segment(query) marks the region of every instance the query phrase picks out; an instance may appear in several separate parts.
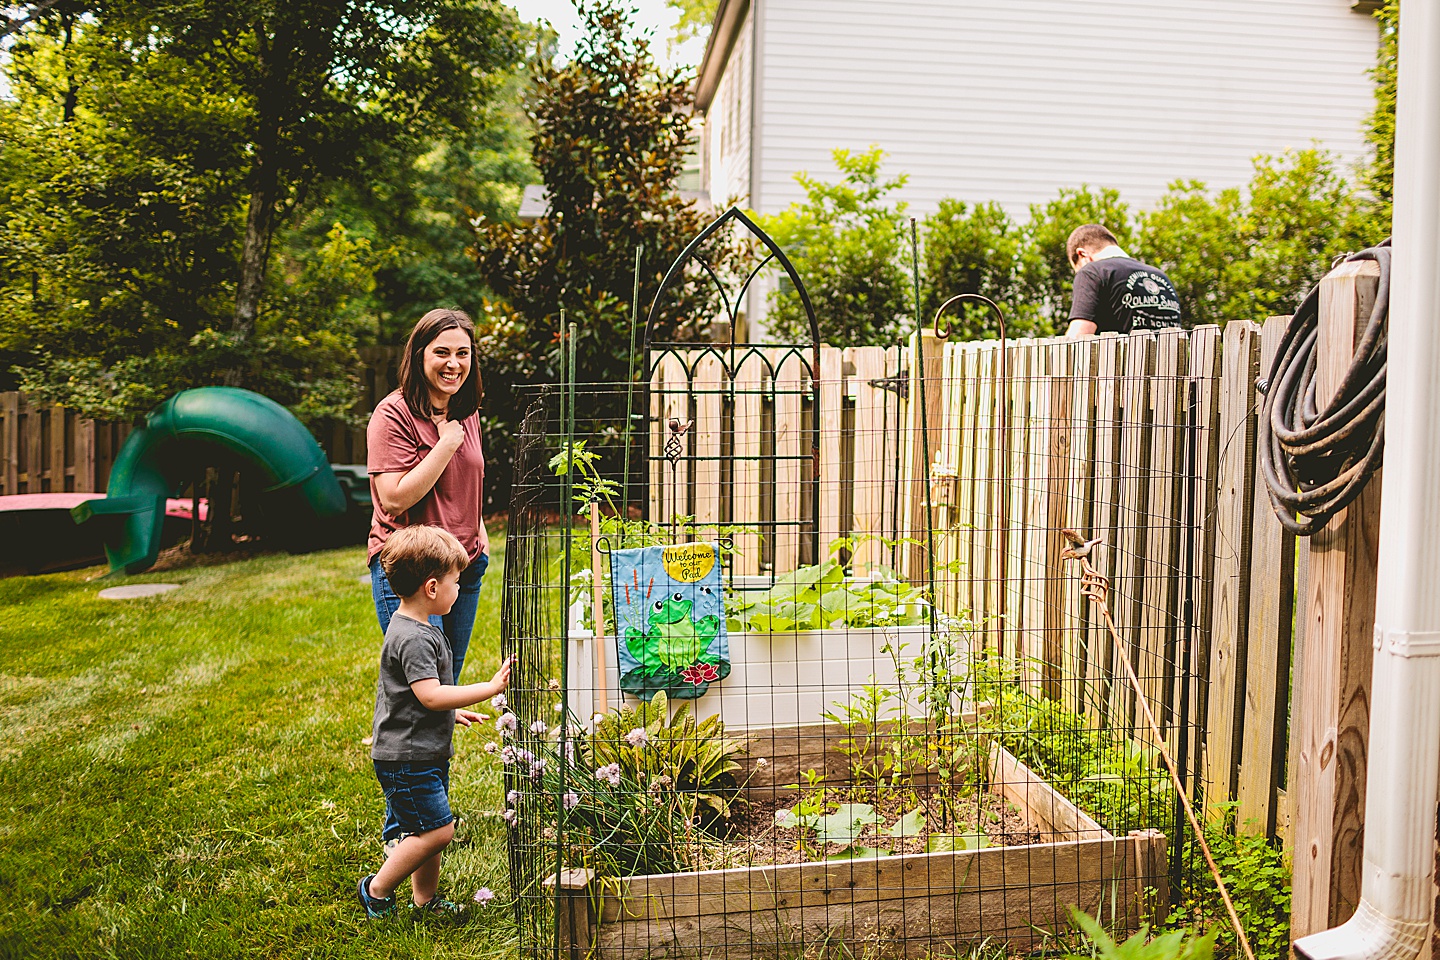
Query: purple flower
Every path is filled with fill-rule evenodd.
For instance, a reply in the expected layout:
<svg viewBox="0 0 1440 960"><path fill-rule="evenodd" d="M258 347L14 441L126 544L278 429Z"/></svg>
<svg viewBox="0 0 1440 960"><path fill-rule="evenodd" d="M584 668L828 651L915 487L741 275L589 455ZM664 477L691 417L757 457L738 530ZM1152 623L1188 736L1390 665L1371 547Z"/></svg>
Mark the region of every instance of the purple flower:
<svg viewBox="0 0 1440 960"><path fill-rule="evenodd" d="M549 730L548 725L544 720L535 720L530 727L531 732L542 736L547 734Z"/></svg>
<svg viewBox="0 0 1440 960"><path fill-rule="evenodd" d="M516 762L518 758L515 748L511 745L506 744L500 752L502 763L508 765Z"/></svg>
<svg viewBox="0 0 1440 960"><path fill-rule="evenodd" d="M516 716L510 712L505 712L498 717L495 722L496 729L503 734L508 735L514 734L518 728L518 722Z"/></svg>
<svg viewBox="0 0 1440 960"><path fill-rule="evenodd" d="M495 893L487 887L482 887L477 890L473 896L474 903L482 904L486 904L495 899Z"/></svg>
<svg viewBox="0 0 1440 960"><path fill-rule="evenodd" d="M569 810L573 809L580 804L580 798L578 794L573 791L567 791L563 797L563 801L564 809Z"/></svg>
<svg viewBox="0 0 1440 960"><path fill-rule="evenodd" d="M512 827L516 826L518 821L518 812L513 809L506 809L502 814L502 818Z"/></svg>
<svg viewBox="0 0 1440 960"><path fill-rule="evenodd" d="M532 760L531 769L531 776L533 780L538 781L541 779L546 768L545 760Z"/></svg>
<svg viewBox="0 0 1440 960"><path fill-rule="evenodd" d="M598 768L595 772L595 776L599 779L609 782L613 786L618 786L620 782L620 769L618 763L612 763L608 765Z"/></svg>
<svg viewBox="0 0 1440 960"><path fill-rule="evenodd" d="M507 793L506 798L507 803L513 806L517 806L521 798L521 793L517 790L512 789Z"/></svg>
<svg viewBox="0 0 1440 960"><path fill-rule="evenodd" d="M499 750L499 746L494 742L487 742L484 747L484 751L488 754L495 755Z"/></svg>
<svg viewBox="0 0 1440 960"><path fill-rule="evenodd" d="M648 735L646 731L643 727L638 727L633 729L625 735L625 740L631 747L644 747L648 742Z"/></svg>
<svg viewBox="0 0 1440 960"><path fill-rule="evenodd" d="M492 705L499 710L505 710L508 705L508 701L504 693L501 693L494 696L491 700Z"/></svg>

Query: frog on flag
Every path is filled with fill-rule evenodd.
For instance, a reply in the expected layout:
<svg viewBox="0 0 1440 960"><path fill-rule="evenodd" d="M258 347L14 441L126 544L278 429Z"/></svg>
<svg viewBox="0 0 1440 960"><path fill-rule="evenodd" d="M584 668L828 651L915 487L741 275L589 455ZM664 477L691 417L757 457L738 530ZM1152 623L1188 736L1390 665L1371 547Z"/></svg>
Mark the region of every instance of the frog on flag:
<svg viewBox="0 0 1440 960"><path fill-rule="evenodd" d="M620 684L623 691L646 702L662 690L671 699L693 699L702 696L712 683L723 679L731 672L724 609L719 544L691 543L667 547L657 546L613 551L610 556L613 610L615 614Z"/></svg>

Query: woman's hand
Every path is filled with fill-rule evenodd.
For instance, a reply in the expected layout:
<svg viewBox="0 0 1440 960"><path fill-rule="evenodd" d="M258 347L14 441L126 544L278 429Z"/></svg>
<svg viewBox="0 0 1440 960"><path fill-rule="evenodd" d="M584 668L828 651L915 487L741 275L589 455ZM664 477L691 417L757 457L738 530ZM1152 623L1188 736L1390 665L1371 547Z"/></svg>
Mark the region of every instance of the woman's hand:
<svg viewBox="0 0 1440 960"><path fill-rule="evenodd" d="M432 418L436 424L439 435L436 447L445 447L453 454L463 442L465 436L463 422L445 419L443 414Z"/></svg>

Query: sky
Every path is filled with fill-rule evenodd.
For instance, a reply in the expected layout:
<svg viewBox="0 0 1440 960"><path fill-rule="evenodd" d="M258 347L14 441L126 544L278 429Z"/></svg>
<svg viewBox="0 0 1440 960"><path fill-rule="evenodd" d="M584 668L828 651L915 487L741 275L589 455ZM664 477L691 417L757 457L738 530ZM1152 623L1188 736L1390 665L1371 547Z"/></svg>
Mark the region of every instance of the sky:
<svg viewBox="0 0 1440 960"><path fill-rule="evenodd" d="M660 64L697 66L704 52L704 40L693 40L676 50L671 52L669 40L672 28L679 16L679 11L667 6L664 0L630 0L630 5L636 9L635 24L638 29L651 31L654 42L651 48ZM568 55L573 49L580 32L580 21L571 0L507 0L526 21L547 20L559 33L559 48L561 55Z"/></svg>

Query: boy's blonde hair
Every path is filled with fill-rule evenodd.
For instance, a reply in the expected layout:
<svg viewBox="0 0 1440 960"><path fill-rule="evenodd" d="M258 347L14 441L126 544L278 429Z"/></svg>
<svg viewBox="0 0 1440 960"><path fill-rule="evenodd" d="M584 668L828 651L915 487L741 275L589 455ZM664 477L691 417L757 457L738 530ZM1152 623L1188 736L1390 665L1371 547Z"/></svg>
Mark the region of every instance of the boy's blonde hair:
<svg viewBox="0 0 1440 960"><path fill-rule="evenodd" d="M455 536L439 527L427 525L417 525L400 528L389 536L379 554L380 562L392 589L398 597L408 598L416 594L430 578L438 579L449 573L464 570L469 564L468 553Z"/></svg>

